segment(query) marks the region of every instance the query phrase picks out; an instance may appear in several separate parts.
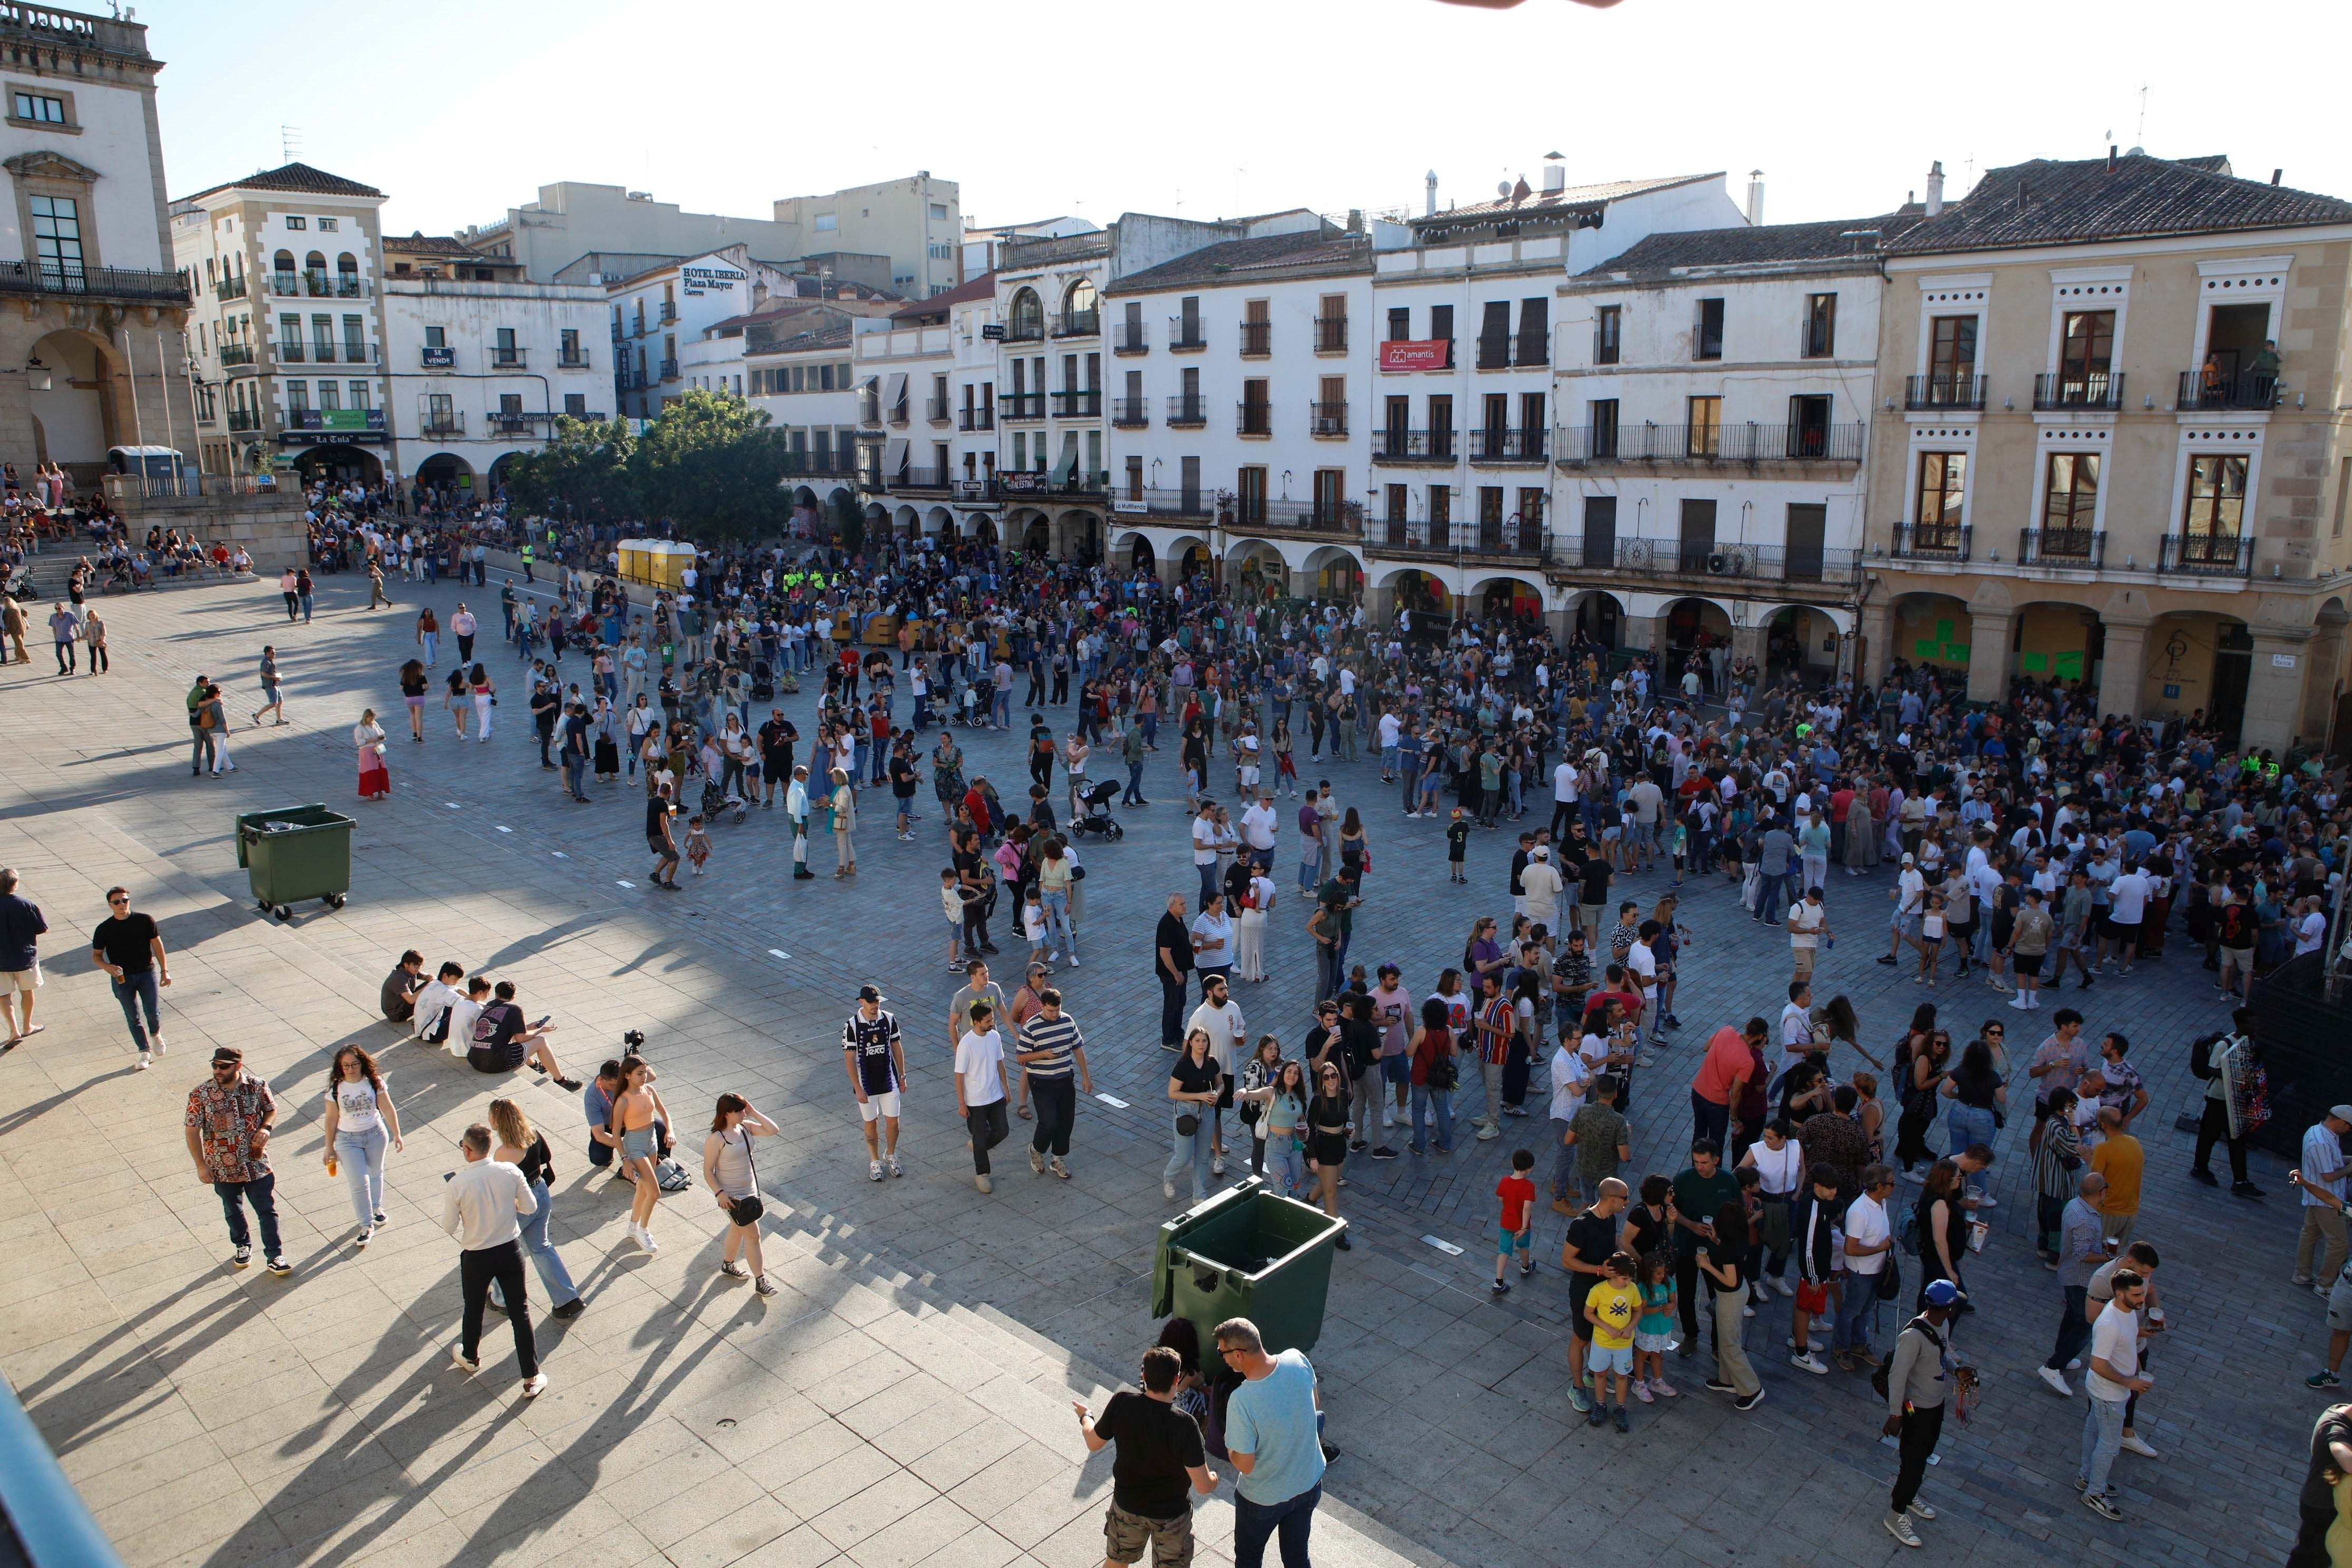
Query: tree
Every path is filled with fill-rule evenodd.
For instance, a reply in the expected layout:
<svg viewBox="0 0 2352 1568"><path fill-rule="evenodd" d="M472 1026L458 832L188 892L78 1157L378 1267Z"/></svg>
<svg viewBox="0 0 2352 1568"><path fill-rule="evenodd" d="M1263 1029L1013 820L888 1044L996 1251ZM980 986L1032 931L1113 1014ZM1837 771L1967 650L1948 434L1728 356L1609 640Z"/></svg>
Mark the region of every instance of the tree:
<svg viewBox="0 0 2352 1568"><path fill-rule="evenodd" d="M648 512L671 519L685 536L702 542L750 539L778 531L778 520L789 500L780 487L788 464L782 433L769 428L769 416L736 397L696 390L671 403L635 441L627 465L634 490Z"/></svg>
<svg viewBox="0 0 2352 1568"><path fill-rule="evenodd" d="M864 517L856 502L847 491L835 491L836 531L843 551L855 555L864 548Z"/></svg>
<svg viewBox="0 0 2352 1568"><path fill-rule="evenodd" d="M510 492L526 509L542 512L562 512L594 524L640 514L634 471L635 437L625 419L601 423L560 416L550 442L539 451L519 454L509 463L507 483Z"/></svg>

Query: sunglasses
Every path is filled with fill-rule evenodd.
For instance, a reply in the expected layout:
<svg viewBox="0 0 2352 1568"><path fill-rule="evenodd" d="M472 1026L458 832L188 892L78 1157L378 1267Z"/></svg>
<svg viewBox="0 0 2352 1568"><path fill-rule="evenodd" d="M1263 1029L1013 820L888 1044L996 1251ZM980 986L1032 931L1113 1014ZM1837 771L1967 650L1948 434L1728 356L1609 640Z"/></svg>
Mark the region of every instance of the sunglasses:
<svg viewBox="0 0 2352 1568"><path fill-rule="evenodd" d="M117 896L110 898L107 901L110 905L128 904L128 897Z"/></svg>

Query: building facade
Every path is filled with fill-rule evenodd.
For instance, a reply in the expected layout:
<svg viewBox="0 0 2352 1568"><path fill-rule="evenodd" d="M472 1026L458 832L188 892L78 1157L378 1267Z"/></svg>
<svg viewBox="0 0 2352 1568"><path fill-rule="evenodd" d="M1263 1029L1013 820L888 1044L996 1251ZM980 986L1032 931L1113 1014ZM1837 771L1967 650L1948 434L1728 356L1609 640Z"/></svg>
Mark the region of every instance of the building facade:
<svg viewBox="0 0 2352 1568"><path fill-rule="evenodd" d="M2226 734L2276 751L2329 734L2344 687L2347 552L2344 536L2352 460L2343 414L2347 318L2352 316L2352 203L2234 177L2225 159L2164 160L2137 153L2104 160L2033 163L1991 171L1965 198L1945 205L1935 174L1922 221L1888 243L1880 338L1881 389L1870 460L1863 633L1865 672L1882 675L1895 658L1965 671L1971 698L2002 696L2013 673L2088 683L2108 714L2202 713Z"/></svg>
<svg viewBox="0 0 2352 1568"><path fill-rule="evenodd" d="M995 536L1003 500L996 484L995 344L983 331L994 319L994 277L984 273L954 289L903 306L877 330L858 333L854 341L861 426L860 482L868 498L865 516L868 532L887 531L902 536Z"/></svg>
<svg viewBox="0 0 2352 1568"><path fill-rule="evenodd" d="M95 485L112 446L146 445L199 451L194 397L188 374L190 299L174 258L154 90L161 63L149 55L144 26L43 6L0 5L0 65L5 68L6 114L0 121L0 168L6 172L10 197L0 209L0 453L25 471L42 461L60 463L79 486Z"/></svg>

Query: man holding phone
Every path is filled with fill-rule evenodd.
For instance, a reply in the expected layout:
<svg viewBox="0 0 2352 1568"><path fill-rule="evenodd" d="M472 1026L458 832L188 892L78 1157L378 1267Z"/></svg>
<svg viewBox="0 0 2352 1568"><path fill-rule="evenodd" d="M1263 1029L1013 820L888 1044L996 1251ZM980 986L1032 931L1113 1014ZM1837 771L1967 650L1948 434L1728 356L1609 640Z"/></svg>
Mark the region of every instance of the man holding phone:
<svg viewBox="0 0 2352 1568"><path fill-rule="evenodd" d="M493 988L493 1000L474 1021L472 1039L467 1060L480 1073L508 1073L530 1061L568 1092L577 1092L581 1083L566 1077L544 1037L551 1029L549 1015L526 1026L522 1009L515 999L515 987L511 981L499 981Z"/></svg>

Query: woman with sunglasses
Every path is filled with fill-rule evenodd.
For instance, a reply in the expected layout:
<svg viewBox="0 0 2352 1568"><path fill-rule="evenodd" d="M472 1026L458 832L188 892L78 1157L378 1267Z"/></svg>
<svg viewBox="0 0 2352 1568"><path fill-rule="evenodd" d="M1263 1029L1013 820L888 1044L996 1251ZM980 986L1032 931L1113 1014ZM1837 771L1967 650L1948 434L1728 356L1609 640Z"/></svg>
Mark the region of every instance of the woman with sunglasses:
<svg viewBox="0 0 2352 1568"><path fill-rule="evenodd" d="M369 1244L374 1227L383 1223L383 1163L387 1143L395 1151L404 1150L396 1112L385 1082L369 1051L351 1044L335 1054L322 1128L327 1147L324 1162L331 1177L340 1166L348 1187L359 1229L353 1244L362 1249Z"/></svg>
<svg viewBox="0 0 2352 1568"><path fill-rule="evenodd" d="M1316 1184L1316 1198L1327 1215L1339 1218L1337 1196L1349 1148L1349 1097L1345 1075L1339 1063L1328 1061L1319 1067L1307 1105L1304 1128L1307 1172ZM1340 1250L1353 1249L1344 1231L1335 1240Z"/></svg>

